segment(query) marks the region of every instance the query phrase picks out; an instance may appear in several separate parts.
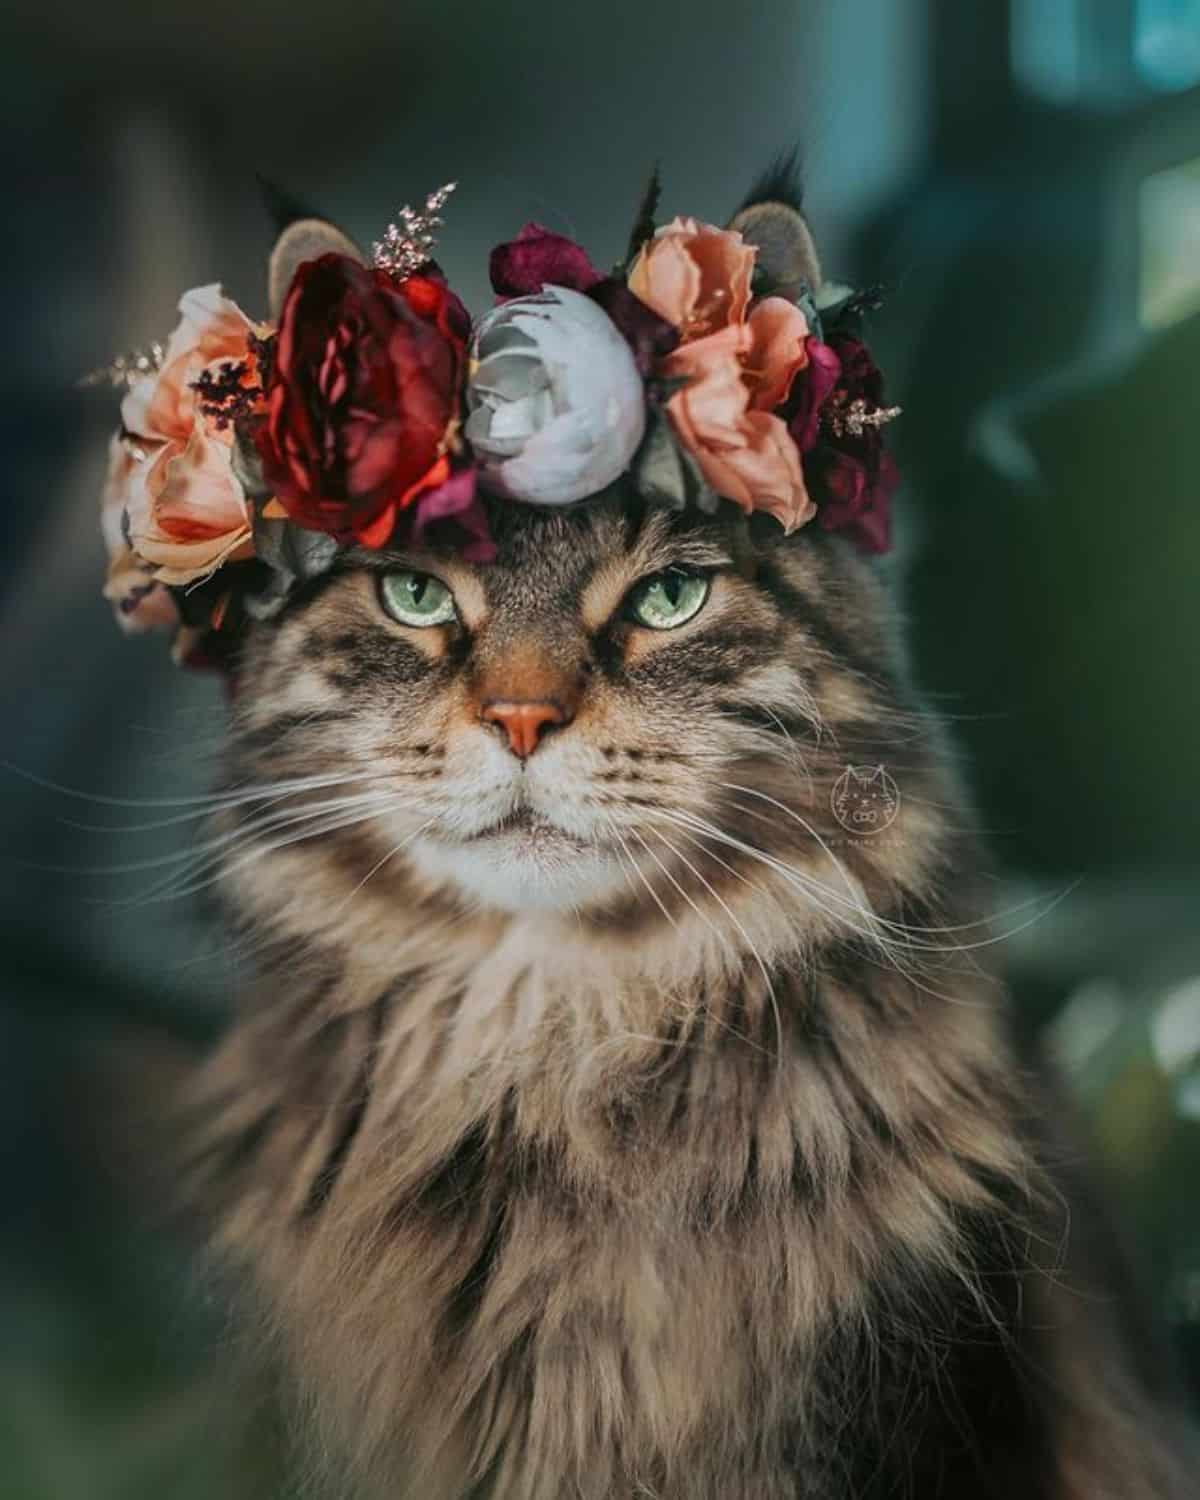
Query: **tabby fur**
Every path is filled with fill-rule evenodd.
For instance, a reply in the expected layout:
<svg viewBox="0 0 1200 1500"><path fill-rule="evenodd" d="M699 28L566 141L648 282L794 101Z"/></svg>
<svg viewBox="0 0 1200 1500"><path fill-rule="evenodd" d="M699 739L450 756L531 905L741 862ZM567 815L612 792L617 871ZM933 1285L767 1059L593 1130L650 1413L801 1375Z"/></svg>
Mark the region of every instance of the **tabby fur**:
<svg viewBox="0 0 1200 1500"><path fill-rule="evenodd" d="M894 648L899 631L875 569L816 524L787 539L773 522L651 512L619 492L568 513L495 505L499 560L476 568L449 553L354 553L273 621L255 626L240 666L223 810L213 839L223 903L248 971L234 1022L187 1097L188 1181L210 1207L217 1257L237 1272L307 1406L304 1425L344 1492L439 1500L1002 1500L1180 1500L1192 1490L1173 1449L1175 1419L1075 1248L1040 1083L1014 1052L984 914L983 863L939 731L908 688ZM697 617L674 631L640 629L622 611L633 584L669 564L708 570L712 595ZM378 575L399 565L429 570L453 589L462 623L418 631L396 624L379 605ZM845 768L884 766L900 794L893 823L866 836L841 826L831 794ZM554 701L567 717L522 764L480 706L511 697ZM519 829L522 808L571 836Z"/></svg>

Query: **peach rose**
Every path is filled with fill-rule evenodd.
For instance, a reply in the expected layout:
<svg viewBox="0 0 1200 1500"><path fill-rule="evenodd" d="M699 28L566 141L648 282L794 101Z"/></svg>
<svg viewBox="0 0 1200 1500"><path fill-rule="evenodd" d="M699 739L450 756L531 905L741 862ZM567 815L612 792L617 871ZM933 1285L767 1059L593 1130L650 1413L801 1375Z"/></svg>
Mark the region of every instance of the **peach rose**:
<svg viewBox="0 0 1200 1500"><path fill-rule="evenodd" d="M637 297L678 328L684 342L745 320L756 250L745 243L739 231L722 230L690 218L677 218L657 231L642 249L629 272L628 285Z"/></svg>
<svg viewBox="0 0 1200 1500"><path fill-rule="evenodd" d="M676 219L657 233L642 250L630 271L629 286L644 303L680 328L681 345L661 362L660 374L688 381L666 404L678 440L692 453L710 486L746 511L765 510L791 532L809 521L816 509L806 490L799 451L784 422L773 412L787 397L796 374L807 365L808 321L797 306L777 296L750 303L750 285L756 251L737 231L723 230L688 219Z"/></svg>
<svg viewBox="0 0 1200 1500"><path fill-rule="evenodd" d="M172 628L178 623L179 613L174 600L164 585L154 579L152 568L137 556L127 542L124 533L124 518L130 491L139 481L139 470L146 460L119 434L114 434L109 447L109 466L101 503L101 529L109 556L109 569L103 594L112 604L120 627L129 634L159 628Z"/></svg>
<svg viewBox="0 0 1200 1500"><path fill-rule="evenodd" d="M122 504L121 530L124 541L149 568L150 576L163 584L184 585L206 578L224 563L253 556L251 514L241 485L232 468L233 430L220 425L201 410L193 384L206 370L216 375L226 363L248 359L247 337L256 327L215 285L191 290L180 301L181 322L170 338L161 370L134 383L122 404L121 413L132 465L110 475L110 488L117 491Z"/></svg>

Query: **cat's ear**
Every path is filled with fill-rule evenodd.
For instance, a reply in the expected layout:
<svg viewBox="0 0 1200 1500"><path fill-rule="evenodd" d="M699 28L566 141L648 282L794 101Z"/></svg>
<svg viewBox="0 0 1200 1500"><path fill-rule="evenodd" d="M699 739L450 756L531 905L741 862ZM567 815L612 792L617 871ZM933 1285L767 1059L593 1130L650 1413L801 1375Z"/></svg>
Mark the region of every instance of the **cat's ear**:
<svg viewBox="0 0 1200 1500"><path fill-rule="evenodd" d="M806 290L815 296L823 282L819 258L813 238L801 209L802 198L797 155L793 153L776 162L759 180L730 222L729 228L740 231L745 240L757 248L756 278L761 281L763 294L780 295L794 300Z"/></svg>
<svg viewBox="0 0 1200 1500"><path fill-rule="evenodd" d="M350 237L330 222L316 217L307 217L290 222L280 233L268 262L268 299L271 317L278 319L286 293L299 265L331 252L346 256L365 263L365 258L361 250Z"/></svg>

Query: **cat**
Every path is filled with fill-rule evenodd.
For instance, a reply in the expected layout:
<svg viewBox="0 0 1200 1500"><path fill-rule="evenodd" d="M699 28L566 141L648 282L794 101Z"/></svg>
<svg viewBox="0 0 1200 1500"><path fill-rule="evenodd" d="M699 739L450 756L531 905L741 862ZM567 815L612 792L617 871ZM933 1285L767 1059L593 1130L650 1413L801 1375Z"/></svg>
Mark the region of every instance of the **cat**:
<svg viewBox="0 0 1200 1500"><path fill-rule="evenodd" d="M344 1492L440 1500L959 1500L1180 1500L1194 1491L1181 1448L1182 1419L1096 1268L1104 1241L1068 1208L1055 1105L1013 1043L1002 983L989 969L981 850L935 724L909 688L887 593L873 565L815 524L788 538L770 519L647 510L620 490L570 511L492 503L498 560L475 567L448 551L353 550L274 619L253 625L238 667L228 758L221 899L249 971L234 1021L187 1094L191 1184L211 1207L214 1254L239 1275L298 1394L312 1440ZM845 780L879 766L890 784L888 823L860 836L845 827ZM672 629L646 624L650 596L692 608ZM414 624L403 600L436 601L437 625Z"/></svg>

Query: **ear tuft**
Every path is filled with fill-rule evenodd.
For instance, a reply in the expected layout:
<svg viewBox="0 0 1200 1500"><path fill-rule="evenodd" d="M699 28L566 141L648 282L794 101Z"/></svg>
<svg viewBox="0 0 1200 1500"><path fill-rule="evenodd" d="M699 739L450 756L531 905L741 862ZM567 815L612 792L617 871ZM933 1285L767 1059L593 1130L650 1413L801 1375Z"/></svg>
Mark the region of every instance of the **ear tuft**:
<svg viewBox="0 0 1200 1500"><path fill-rule="evenodd" d="M798 147L778 155L757 179L739 206L739 211L767 203L781 204L802 214L804 193L801 155Z"/></svg>
<svg viewBox="0 0 1200 1500"><path fill-rule="evenodd" d="M285 296L297 269L301 264L329 253L337 253L365 263L365 258L361 250L345 233L329 222L318 218L303 218L289 224L279 237L268 262L268 300L272 318L278 318Z"/></svg>
<svg viewBox="0 0 1200 1500"><path fill-rule="evenodd" d="M310 205L279 184L260 173L256 173L256 179L262 204L273 231L278 236L291 224L302 219L320 218L320 214Z"/></svg>
<svg viewBox="0 0 1200 1500"><path fill-rule="evenodd" d="M757 264L769 292L795 300L806 288L815 295L822 285L822 273L814 241L802 214L788 203L764 200L742 208L731 221L729 227L741 232L744 239L758 249Z"/></svg>

